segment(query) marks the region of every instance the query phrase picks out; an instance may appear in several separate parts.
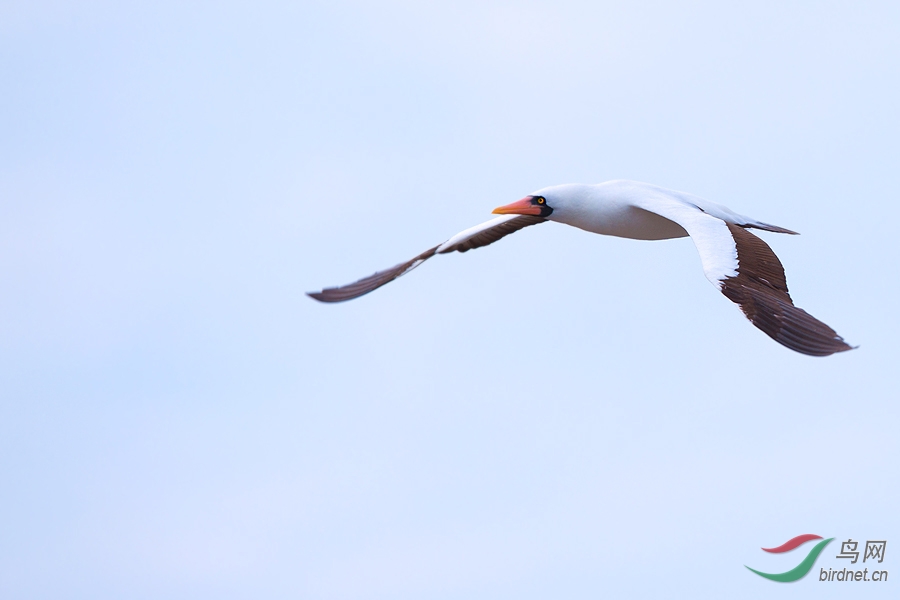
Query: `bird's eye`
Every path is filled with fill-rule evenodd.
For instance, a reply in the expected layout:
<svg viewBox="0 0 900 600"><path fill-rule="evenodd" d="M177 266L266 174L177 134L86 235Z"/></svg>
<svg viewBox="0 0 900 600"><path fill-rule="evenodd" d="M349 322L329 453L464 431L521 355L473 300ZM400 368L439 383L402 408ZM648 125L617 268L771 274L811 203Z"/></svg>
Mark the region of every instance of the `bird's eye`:
<svg viewBox="0 0 900 600"><path fill-rule="evenodd" d="M543 205L545 202L545 198L541 197L538 197L537 199L537 203L541 205Z"/></svg>

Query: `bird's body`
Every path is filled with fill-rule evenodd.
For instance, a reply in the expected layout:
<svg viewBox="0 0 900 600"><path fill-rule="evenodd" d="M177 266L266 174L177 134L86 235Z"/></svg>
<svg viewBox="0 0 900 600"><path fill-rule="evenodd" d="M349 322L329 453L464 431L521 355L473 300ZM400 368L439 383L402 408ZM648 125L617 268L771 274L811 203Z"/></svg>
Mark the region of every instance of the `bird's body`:
<svg viewBox="0 0 900 600"><path fill-rule="evenodd" d="M781 344L804 354L824 356L852 348L830 328L793 305L780 261L763 241L745 230L751 228L791 234L795 232L742 216L721 205L687 194L640 182L617 180L594 185L566 184L541 189L517 202L495 209L502 216L466 230L409 261L346 286L328 289L308 295L323 302L337 302L356 298L408 272L432 256L456 251L463 252L489 244L522 228L551 220L599 234L642 240L658 240L690 236L698 250L705 275L727 297L738 304L751 322Z"/></svg>
<svg viewBox="0 0 900 600"><path fill-rule="evenodd" d="M683 237L688 235L684 228L668 219L638 207L633 201L638 191L634 186L635 182L619 181L612 181L597 185L567 184L542 189L534 194L541 196L558 196L565 199L565 210L557 210L553 203L555 216L551 214L550 219L597 234L643 240L656 240ZM644 193L657 193L657 188L644 184L637 184L644 187Z"/></svg>
<svg viewBox="0 0 900 600"><path fill-rule="evenodd" d="M686 193L669 190L650 184L625 180L615 180L595 185L567 184L549 187L538 191L533 195L559 197L556 205L564 205L564 210L557 209L553 203L555 214L547 218L598 234L642 240L653 240L668 239L689 236L688 232L679 224L644 207L651 206L661 206L666 203L675 202L694 208L729 223L744 226L765 225L740 215L723 206Z"/></svg>

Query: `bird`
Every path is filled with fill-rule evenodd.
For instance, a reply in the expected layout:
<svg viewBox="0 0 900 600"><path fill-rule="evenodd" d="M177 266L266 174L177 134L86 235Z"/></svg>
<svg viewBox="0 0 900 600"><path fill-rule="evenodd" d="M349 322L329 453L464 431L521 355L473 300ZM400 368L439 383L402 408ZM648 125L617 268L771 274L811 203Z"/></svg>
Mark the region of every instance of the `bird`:
<svg viewBox="0 0 900 600"><path fill-rule="evenodd" d="M809 356L826 356L856 348L849 344L830 327L794 305L789 293L782 264L770 247L748 229L795 235L794 231L745 217L725 207L690 194L635 181L614 180L598 184L563 184L540 189L515 202L493 209L499 216L463 231L407 261L350 284L307 293L312 299L327 303L342 302L360 297L408 273L437 254L462 253L491 244L521 229L551 221L599 234L641 240L661 240L690 236L699 254L704 274L728 299L737 304L749 321L775 341L792 350Z"/></svg>

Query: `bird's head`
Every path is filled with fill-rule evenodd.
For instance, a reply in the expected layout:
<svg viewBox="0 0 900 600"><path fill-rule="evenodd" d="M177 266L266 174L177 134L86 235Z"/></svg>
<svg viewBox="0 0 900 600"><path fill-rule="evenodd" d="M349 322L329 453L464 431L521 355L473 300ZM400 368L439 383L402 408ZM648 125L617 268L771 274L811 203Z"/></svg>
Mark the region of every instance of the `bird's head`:
<svg viewBox="0 0 900 600"><path fill-rule="evenodd" d="M555 209L550 204L546 195L537 194L527 196L520 200L497 208L492 211L495 214L511 214L537 216L549 218Z"/></svg>
<svg viewBox="0 0 900 600"><path fill-rule="evenodd" d="M516 202L494 209L493 214L516 214L538 216L554 221L567 222L573 214L578 212L580 207L591 200L590 196L592 187L580 184L564 184L543 188L531 194Z"/></svg>

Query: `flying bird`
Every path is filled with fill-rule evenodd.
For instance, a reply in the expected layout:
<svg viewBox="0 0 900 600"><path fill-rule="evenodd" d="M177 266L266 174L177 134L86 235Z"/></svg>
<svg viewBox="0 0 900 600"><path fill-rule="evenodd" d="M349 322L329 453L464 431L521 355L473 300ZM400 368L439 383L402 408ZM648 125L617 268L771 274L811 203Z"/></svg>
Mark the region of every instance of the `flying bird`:
<svg viewBox="0 0 900 600"><path fill-rule="evenodd" d="M409 272L436 254L463 252L488 245L523 228L549 221L555 221L598 234L643 240L659 240L690 236L698 250L705 275L727 298L738 305L751 323L779 343L795 351L812 356L825 356L852 349L832 328L795 306L789 295L782 263L767 244L747 230L751 228L790 235L796 232L742 216L723 206L692 195L634 181L616 180L594 185L566 184L544 188L513 203L497 208L492 212L501 216L461 232L405 262L350 284L307 294L320 302L341 302L362 296Z"/></svg>

